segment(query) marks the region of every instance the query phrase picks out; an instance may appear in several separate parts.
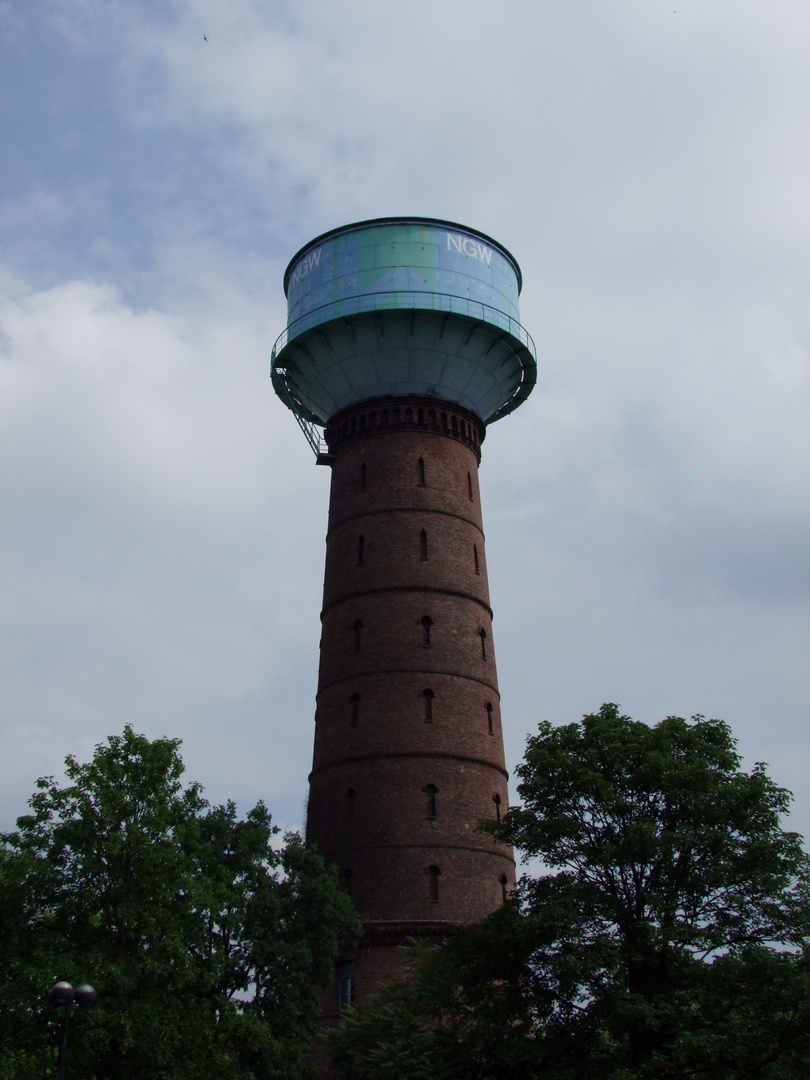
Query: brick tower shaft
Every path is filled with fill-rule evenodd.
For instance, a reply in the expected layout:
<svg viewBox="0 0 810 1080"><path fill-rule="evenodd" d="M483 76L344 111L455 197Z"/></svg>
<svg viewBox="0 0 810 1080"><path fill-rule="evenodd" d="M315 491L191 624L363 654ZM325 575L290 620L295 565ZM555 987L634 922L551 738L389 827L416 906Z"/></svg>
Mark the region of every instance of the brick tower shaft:
<svg viewBox="0 0 810 1080"><path fill-rule="evenodd" d="M398 964L390 949L413 935L442 935L484 918L498 906L515 879L512 852L476 830L479 820L498 817L508 803L478 479L483 424L472 414L444 402L400 397L346 409L331 421L325 433L333 457L313 767L310 779L307 837L339 869L364 924L363 959L354 966L359 997Z"/></svg>

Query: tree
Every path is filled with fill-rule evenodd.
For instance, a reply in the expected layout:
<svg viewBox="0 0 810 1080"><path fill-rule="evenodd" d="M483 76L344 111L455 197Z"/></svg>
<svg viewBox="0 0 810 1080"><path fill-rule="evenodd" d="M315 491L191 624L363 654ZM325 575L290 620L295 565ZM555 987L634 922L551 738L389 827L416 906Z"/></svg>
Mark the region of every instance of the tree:
<svg viewBox="0 0 810 1080"><path fill-rule="evenodd" d="M517 771L521 804L482 828L544 864L546 873L521 879L515 899L481 926L413 959L411 980L386 989L375 1002L347 1017L337 1037L337 1052L348 1077L420 1077L420 1061L433 1060L432 1080L485 1077L638 1080L686 1078L789 1080L806 1076L810 1050L810 863L798 836L779 827L791 795L773 783L762 764L745 773L729 727L722 721L671 717L652 728L621 715L615 705L604 705L597 714L562 728L541 725Z"/></svg>
<svg viewBox="0 0 810 1080"><path fill-rule="evenodd" d="M217 1076L227 1080L300 1077L302 1056L313 1039L321 988L329 982L341 937L351 942L358 929L350 905L318 855L291 834L280 851L271 844L276 830L262 802L239 821L233 803L210 808L198 784L183 786L179 739L149 740L128 728L97 748L90 764L67 758L68 787L61 788L51 777L39 780L30 804L32 813L18 819L16 831L4 835L0 858L0 943L4 949L0 979L0 1077L16 1080L45 1075L54 1062L45 991L57 977L94 985L98 1002L71 1019L70 1074L117 1080L148 1076L161 1080Z"/></svg>

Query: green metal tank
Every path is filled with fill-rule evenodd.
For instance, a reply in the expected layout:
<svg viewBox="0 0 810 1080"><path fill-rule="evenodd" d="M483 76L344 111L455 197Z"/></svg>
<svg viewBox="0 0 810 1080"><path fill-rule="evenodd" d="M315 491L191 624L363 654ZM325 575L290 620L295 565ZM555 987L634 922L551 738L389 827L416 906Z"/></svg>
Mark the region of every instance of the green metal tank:
<svg viewBox="0 0 810 1080"><path fill-rule="evenodd" d="M271 375L276 392L293 412L317 453L320 427L346 407L379 397L412 395L453 402L490 424L509 413L524 401L536 383L536 356L533 340L519 322L518 298L522 281L518 264L507 250L484 234L455 223L430 218L398 217L364 221L326 232L301 249L290 262L283 280L288 303L288 325L273 348Z"/></svg>

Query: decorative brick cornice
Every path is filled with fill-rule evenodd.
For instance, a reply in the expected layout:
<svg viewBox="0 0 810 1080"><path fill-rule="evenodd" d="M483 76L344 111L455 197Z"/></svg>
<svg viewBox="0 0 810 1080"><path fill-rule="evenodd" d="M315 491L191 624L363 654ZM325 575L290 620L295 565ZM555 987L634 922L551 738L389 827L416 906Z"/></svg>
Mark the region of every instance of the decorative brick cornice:
<svg viewBox="0 0 810 1080"><path fill-rule="evenodd" d="M366 844L357 845L354 850L368 852L372 851L399 850L406 848L410 850L444 852L451 851L467 851L483 854L489 857L501 858L514 867L515 861L511 853L511 848L504 846L502 850L495 846L487 847L480 844L456 843L438 843L428 844L422 843L404 844ZM497 844L497 840L492 843Z"/></svg>
<svg viewBox="0 0 810 1080"><path fill-rule="evenodd" d="M413 430L430 432L462 442L472 450L480 463L481 445L485 437L485 424L471 412L453 403L436 399L413 396L373 398L343 410L331 418L324 432L324 438L332 454L339 446L349 440L397 431Z"/></svg>
<svg viewBox="0 0 810 1080"><path fill-rule="evenodd" d="M397 667L395 668L373 668L351 673L323 682L318 688L316 700L328 689L341 683L350 682L355 683L362 679L377 676L400 675L420 675L425 676L436 675L474 682L487 687L500 701L500 693L496 685L491 681L467 673L445 669L422 667Z"/></svg>
<svg viewBox="0 0 810 1080"><path fill-rule="evenodd" d="M485 535L480 524L471 518L454 512L435 507L419 507L395 505L374 508L341 518L338 524L328 529L326 537L327 541L337 532L349 523L376 517L383 518L393 513L418 515L423 518L427 518L433 515L448 517L474 527L484 541Z"/></svg>
<svg viewBox="0 0 810 1080"><path fill-rule="evenodd" d="M402 593L437 594L464 600L477 605L484 609L492 620L493 614L491 607L482 599L470 593L457 590L419 585L412 586L383 586L363 589L345 593L333 600L321 610L321 619L329 611L339 605L363 597L383 594Z"/></svg>
<svg viewBox="0 0 810 1080"><path fill-rule="evenodd" d="M476 765L495 771L508 780L509 774L503 767L491 761L481 758L437 751L407 751L405 752L384 752L362 755L354 755L333 760L313 769L308 777L310 781L315 776L325 771L354 763L408 758L453 760ZM445 844L440 846L454 846L451 844Z"/></svg>
<svg viewBox="0 0 810 1080"><path fill-rule="evenodd" d="M380 921L376 920L362 923L363 935L361 946L386 945L403 945L411 938L429 939L438 943L448 937L458 933L464 928L464 924L455 921L425 920Z"/></svg>

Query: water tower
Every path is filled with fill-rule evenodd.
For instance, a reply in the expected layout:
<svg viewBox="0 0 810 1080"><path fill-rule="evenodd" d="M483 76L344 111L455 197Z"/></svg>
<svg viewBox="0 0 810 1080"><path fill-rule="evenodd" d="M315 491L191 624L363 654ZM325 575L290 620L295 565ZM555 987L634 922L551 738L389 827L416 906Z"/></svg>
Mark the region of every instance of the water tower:
<svg viewBox="0 0 810 1080"><path fill-rule="evenodd" d="M475 831L479 819L498 817L508 804L478 473L485 428L522 404L536 382L534 343L519 321L520 268L507 250L482 233L445 221L411 216L362 221L323 234L295 254L284 277L289 323L273 350L272 379L276 392L295 415L320 463L332 467L313 762L306 839L337 865L365 926L361 946L339 964L331 1011L364 994L396 970L401 955L396 947L412 936L439 938L482 919L502 903L515 878L512 852Z"/></svg>

